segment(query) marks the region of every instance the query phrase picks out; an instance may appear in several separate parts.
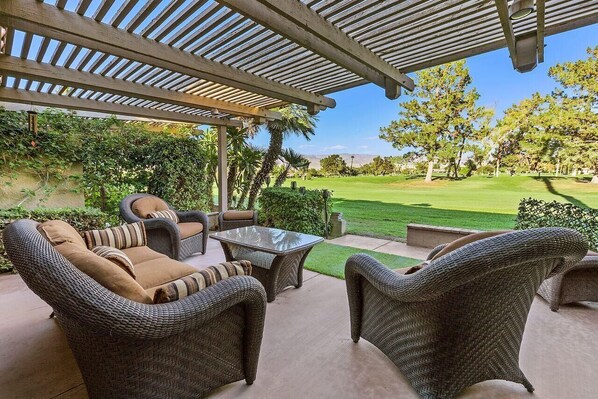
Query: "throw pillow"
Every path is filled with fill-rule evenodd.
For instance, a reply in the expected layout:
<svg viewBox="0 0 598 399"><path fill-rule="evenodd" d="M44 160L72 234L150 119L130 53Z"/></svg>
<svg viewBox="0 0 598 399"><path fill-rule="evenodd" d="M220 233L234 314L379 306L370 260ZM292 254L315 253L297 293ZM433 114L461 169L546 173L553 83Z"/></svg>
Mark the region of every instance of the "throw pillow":
<svg viewBox="0 0 598 399"><path fill-rule="evenodd" d="M150 218L163 218L171 220L175 222L175 223L179 223L179 219L177 214L175 211L168 209L170 210L156 211L148 213L147 217Z"/></svg>
<svg viewBox="0 0 598 399"><path fill-rule="evenodd" d="M152 299L135 279L118 266L108 260L97 255L85 248L71 243L66 242L55 247L54 248L79 270L93 279L98 283L116 294L136 302L151 304Z"/></svg>
<svg viewBox="0 0 598 399"><path fill-rule="evenodd" d="M90 250L97 246L107 246L120 249L147 245L147 240L145 228L142 222L136 222L138 223L127 224L102 230L93 230L84 232L84 235L87 246Z"/></svg>
<svg viewBox="0 0 598 399"><path fill-rule="evenodd" d="M121 268L131 276L131 277L136 278L133 264L131 260L125 253L118 249L112 247L106 246L97 246L92 249L93 253L106 259L112 262Z"/></svg>
<svg viewBox="0 0 598 399"><path fill-rule="evenodd" d="M61 220L51 220L42 223L37 226L38 231L50 242L52 246L56 246L66 242L78 245L85 248L85 242L79 233L69 224Z"/></svg>
<svg viewBox="0 0 598 399"><path fill-rule="evenodd" d="M484 239L496 236L510 232L511 231L495 231L483 232L472 234L466 236L453 241L446 246L433 257L432 260L435 260L447 254L468 244Z"/></svg>
<svg viewBox="0 0 598 399"><path fill-rule="evenodd" d="M156 304L172 302L186 297L227 278L235 276L251 275L251 262L244 260L227 262L212 266L205 269L164 285L156 290L154 294L154 303Z"/></svg>

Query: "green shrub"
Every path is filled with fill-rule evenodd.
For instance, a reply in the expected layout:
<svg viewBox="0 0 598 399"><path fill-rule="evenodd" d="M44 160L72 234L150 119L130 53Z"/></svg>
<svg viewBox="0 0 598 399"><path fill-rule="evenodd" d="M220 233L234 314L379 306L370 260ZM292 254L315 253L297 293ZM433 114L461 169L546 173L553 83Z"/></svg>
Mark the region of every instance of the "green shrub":
<svg viewBox="0 0 598 399"><path fill-rule="evenodd" d="M63 220L70 224L78 231L82 231L106 227L109 223L109 219L106 214L94 208L75 208L53 209L40 208L32 210L28 210L23 208L15 208L6 210L0 210L0 273L12 271L13 269L12 265L8 259L2 239L2 234L7 225L14 221L21 219L32 219L41 222L49 220Z"/></svg>
<svg viewBox="0 0 598 399"><path fill-rule="evenodd" d="M321 236L325 235L324 211L325 207L325 203L322 190L306 190L303 194L298 190L293 190L289 188L267 188L263 190L259 199L261 222L267 226ZM332 208L330 197L327 202L328 211L329 216Z"/></svg>
<svg viewBox="0 0 598 399"><path fill-rule="evenodd" d="M519 206L515 229L523 229L543 227L561 227L570 228L577 231L586 237L592 250L598 250L598 210L589 208L584 208L568 203L561 203L556 201L548 202L531 198L521 200Z"/></svg>

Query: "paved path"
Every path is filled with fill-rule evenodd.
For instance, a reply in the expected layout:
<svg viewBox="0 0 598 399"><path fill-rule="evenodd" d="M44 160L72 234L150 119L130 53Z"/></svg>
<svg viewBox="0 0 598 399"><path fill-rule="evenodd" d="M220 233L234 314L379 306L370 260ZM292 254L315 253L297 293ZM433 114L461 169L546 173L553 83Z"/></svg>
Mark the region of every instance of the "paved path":
<svg viewBox="0 0 598 399"><path fill-rule="evenodd" d="M432 249L427 248L410 246L404 243L382 239L353 235L348 235L325 241L332 244L369 250L373 251L417 259L425 260Z"/></svg>

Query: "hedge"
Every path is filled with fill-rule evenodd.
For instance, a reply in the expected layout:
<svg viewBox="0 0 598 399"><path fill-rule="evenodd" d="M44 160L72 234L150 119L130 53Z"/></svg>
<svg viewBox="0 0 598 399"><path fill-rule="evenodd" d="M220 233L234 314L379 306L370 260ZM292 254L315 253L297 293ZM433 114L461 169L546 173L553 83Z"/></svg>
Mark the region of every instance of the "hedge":
<svg viewBox="0 0 598 399"><path fill-rule="evenodd" d="M2 238L3 231L11 222L21 219L32 219L41 222L58 219L63 220L70 224L78 231L82 231L106 227L109 223L109 218L106 214L95 208L75 208L53 209L40 208L32 210L28 210L23 208L15 208L6 210L0 210L0 273L13 271L13 267L6 254Z"/></svg>
<svg viewBox="0 0 598 399"><path fill-rule="evenodd" d="M586 237L592 250L598 250L598 209L584 208L568 203L561 203L556 201L548 202L531 198L521 200L519 206L515 229L524 229L542 227L561 227L570 228L577 231Z"/></svg>
<svg viewBox="0 0 598 399"><path fill-rule="evenodd" d="M321 236L324 236L326 232L324 220L324 215L325 203L322 190L306 190L303 192L289 188L279 188L267 188L263 190L259 198L261 222L266 226ZM327 202L328 211L329 216L332 208L330 197Z"/></svg>

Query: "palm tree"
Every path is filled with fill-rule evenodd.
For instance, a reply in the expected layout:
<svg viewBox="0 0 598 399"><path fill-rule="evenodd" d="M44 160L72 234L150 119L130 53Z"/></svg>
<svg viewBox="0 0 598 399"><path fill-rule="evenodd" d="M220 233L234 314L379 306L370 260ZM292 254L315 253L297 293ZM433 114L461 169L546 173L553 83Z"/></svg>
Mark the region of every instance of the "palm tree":
<svg viewBox="0 0 598 399"><path fill-rule="evenodd" d="M250 145L243 149L242 154L242 161L239 165L239 175L238 173L239 182L237 185L240 196L236 204L237 208L242 208L248 195L253 180L261 164L263 158L266 152L264 149L253 147Z"/></svg>
<svg viewBox="0 0 598 399"><path fill-rule="evenodd" d="M288 148L283 150L280 159L285 166L281 174L278 176L274 185L276 187L281 187L285 180L286 180L291 169L299 170L300 169L309 166L310 161L302 155L294 151L293 149Z"/></svg>
<svg viewBox="0 0 598 399"><path fill-rule="evenodd" d="M315 125L317 120L316 117L308 114L305 108L294 105L290 105L279 110L282 115L282 119L267 121L266 128L270 134L270 142L261 166L254 179L249 193L248 206L249 209L254 208L257 197L262 186L275 165L276 161L281 154L284 137L292 134L302 136L309 140L314 133Z"/></svg>

